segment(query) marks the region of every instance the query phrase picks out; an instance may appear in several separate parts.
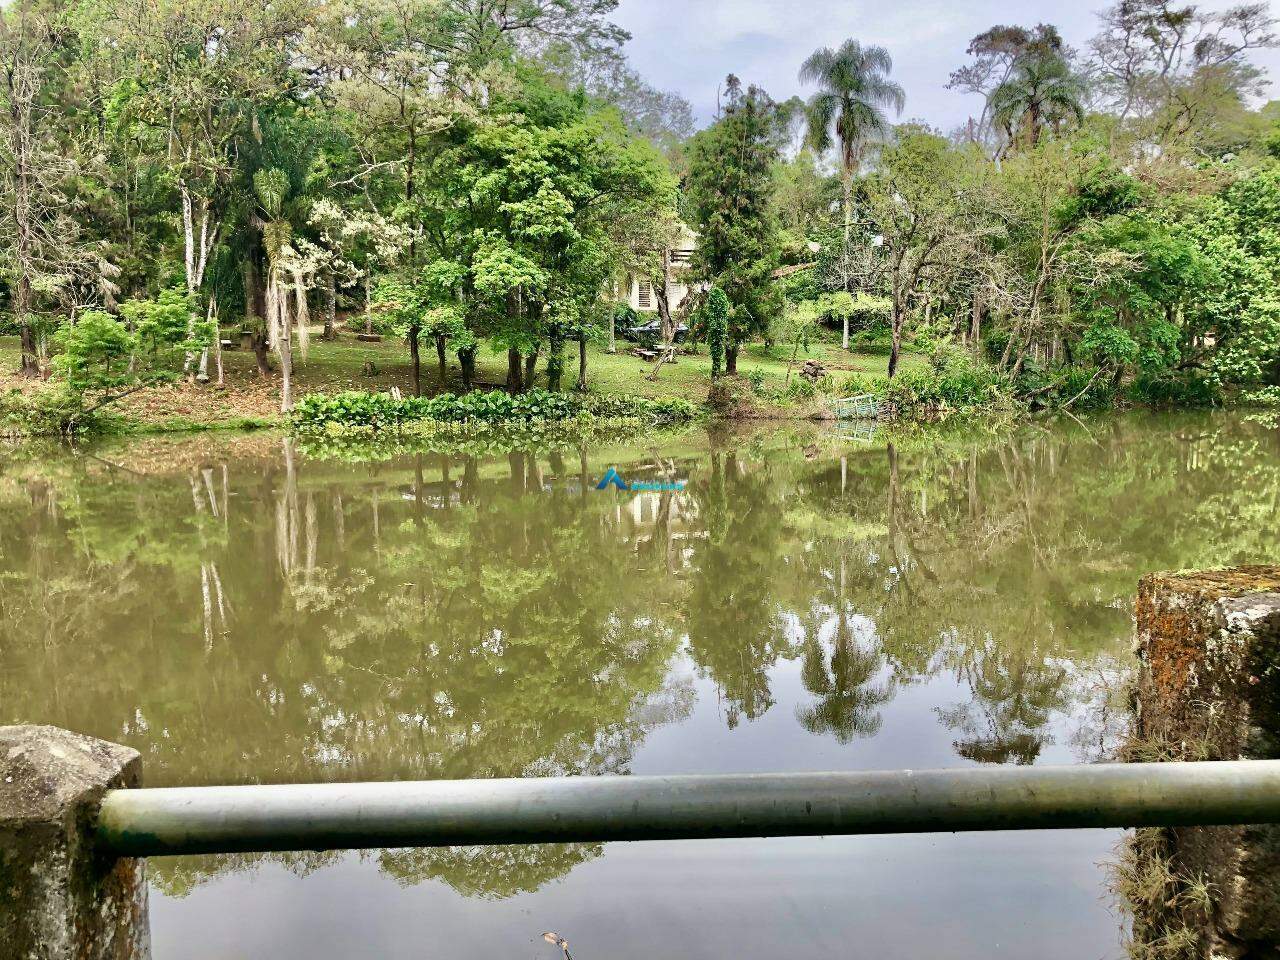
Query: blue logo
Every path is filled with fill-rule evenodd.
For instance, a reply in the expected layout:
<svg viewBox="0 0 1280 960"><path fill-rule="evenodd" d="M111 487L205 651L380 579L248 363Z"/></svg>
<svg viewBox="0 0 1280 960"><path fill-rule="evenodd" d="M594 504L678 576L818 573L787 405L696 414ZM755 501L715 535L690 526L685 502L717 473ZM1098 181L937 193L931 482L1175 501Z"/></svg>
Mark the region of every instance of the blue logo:
<svg viewBox="0 0 1280 960"><path fill-rule="evenodd" d="M684 491L686 485L683 481L675 482L639 482L629 483L623 479L616 469L611 467L605 475L597 485L596 489L602 491L612 487L625 492L679 492Z"/></svg>

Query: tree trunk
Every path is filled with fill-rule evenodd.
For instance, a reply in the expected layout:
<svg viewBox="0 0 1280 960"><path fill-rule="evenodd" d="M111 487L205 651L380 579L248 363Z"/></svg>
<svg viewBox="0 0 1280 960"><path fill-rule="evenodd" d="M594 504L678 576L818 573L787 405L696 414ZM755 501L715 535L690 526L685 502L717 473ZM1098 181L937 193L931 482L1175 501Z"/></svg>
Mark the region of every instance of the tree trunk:
<svg viewBox="0 0 1280 960"><path fill-rule="evenodd" d="M614 355L617 351L616 340L616 309L611 307L609 312L608 329L608 341L607 352Z"/></svg>
<svg viewBox="0 0 1280 960"><path fill-rule="evenodd" d="M980 295L976 290L973 299L969 338L971 348L975 354L980 353L981 320L984 307Z"/></svg>
<svg viewBox="0 0 1280 960"><path fill-rule="evenodd" d="M336 326L336 278L333 270L327 270L326 275L324 324L322 338L327 341L333 341L337 339Z"/></svg>
<svg viewBox="0 0 1280 960"><path fill-rule="evenodd" d="M660 284L655 285L655 290L660 321L661 336L663 345L668 346L672 344L674 339L674 327L670 307L670 286L671 272L670 249L664 249L662 255L662 274Z"/></svg>
<svg viewBox="0 0 1280 960"><path fill-rule="evenodd" d="M896 374L899 365L902 339L902 333L905 322L905 311L899 303L895 302L893 307L892 320L892 337L891 350L888 368L888 378L892 379Z"/></svg>
<svg viewBox="0 0 1280 960"><path fill-rule="evenodd" d="M266 330L265 309L259 313L259 300L260 294L256 269L250 252L242 262L242 277L245 305L244 326L249 330L259 378L269 377L272 372L269 359L269 338Z"/></svg>
<svg viewBox="0 0 1280 960"><path fill-rule="evenodd" d="M223 360L221 330L217 309L216 295L210 294L208 319L212 326L213 332L213 342L216 377L216 386L220 388L225 386L225 372Z"/></svg>
<svg viewBox="0 0 1280 960"><path fill-rule="evenodd" d="M21 334L21 354L20 375L35 378L39 373L35 334L31 325L32 273L34 269L33 230L31 204L31 166L34 136L32 108L35 95L34 85L22 83L32 65L15 63L13 69L7 72L13 159L14 250L18 276L13 292L13 313Z"/></svg>
<svg viewBox="0 0 1280 960"><path fill-rule="evenodd" d="M421 381L420 332L418 326L414 325L409 328L407 336L410 352L412 376L412 386L415 397L422 397Z"/></svg>
<svg viewBox="0 0 1280 960"><path fill-rule="evenodd" d="M371 336L373 332L372 312L371 307L371 289L369 271L367 264L363 280L364 292L364 314L365 318L364 333Z"/></svg>
<svg viewBox="0 0 1280 960"><path fill-rule="evenodd" d="M737 363L739 348L738 344L726 344L725 351L725 376L737 376Z"/></svg>
<svg viewBox="0 0 1280 960"><path fill-rule="evenodd" d="M447 367L446 338L442 335L436 335L435 342L437 354L438 368L438 391L442 392L446 389L447 383Z"/></svg>
<svg viewBox="0 0 1280 960"><path fill-rule="evenodd" d="M843 238L842 254L845 292L852 293L849 274L848 262L851 246L852 214L852 194L855 159L851 150L845 149L842 182ZM843 320L842 349L846 351L850 350L850 318L846 310Z"/></svg>
<svg viewBox="0 0 1280 960"><path fill-rule="evenodd" d="M269 344L266 336L255 333L253 337L253 348L259 377L264 378L269 377L272 372L269 357Z"/></svg>
<svg viewBox="0 0 1280 960"><path fill-rule="evenodd" d="M458 352L461 372L463 391L468 392L474 389L474 382L475 360L477 348L473 346Z"/></svg>
<svg viewBox="0 0 1280 960"><path fill-rule="evenodd" d="M584 333L578 337L579 349L579 371L578 380L575 386L576 390L583 392L587 391L588 387L587 380L587 339Z"/></svg>
<svg viewBox="0 0 1280 960"><path fill-rule="evenodd" d="M181 201L184 242L184 270L188 299L194 301L203 282L208 256L217 234L217 227L210 233L210 202L208 198L202 198L198 201L194 198L186 181L181 179L179 184ZM198 366L192 353L186 356L185 369L192 382L208 382L209 349L207 344L201 349ZM188 314L188 335L194 337L197 319L193 311Z"/></svg>
<svg viewBox="0 0 1280 960"><path fill-rule="evenodd" d="M19 279L15 292L15 316L19 318L21 345L21 358L20 375L26 377L38 377L39 371L35 334L29 320L30 285L28 279L24 276Z"/></svg>
<svg viewBox="0 0 1280 960"><path fill-rule="evenodd" d="M535 348L532 352L525 357L524 367L523 390L532 390L535 385L536 368L540 349L540 346Z"/></svg>
<svg viewBox="0 0 1280 960"><path fill-rule="evenodd" d="M292 332L290 325L286 321L280 334L278 348L281 361L282 387L282 397L281 406L282 412L287 413L292 409Z"/></svg>
<svg viewBox="0 0 1280 960"><path fill-rule="evenodd" d="M546 373L548 389L553 392L560 392L562 388L562 382L564 363L564 333L554 326L549 335L548 355L546 365Z"/></svg>
<svg viewBox="0 0 1280 960"><path fill-rule="evenodd" d="M521 362L521 356L519 351L515 349L508 349L508 369L506 381L506 389L511 393L520 393L524 390Z"/></svg>

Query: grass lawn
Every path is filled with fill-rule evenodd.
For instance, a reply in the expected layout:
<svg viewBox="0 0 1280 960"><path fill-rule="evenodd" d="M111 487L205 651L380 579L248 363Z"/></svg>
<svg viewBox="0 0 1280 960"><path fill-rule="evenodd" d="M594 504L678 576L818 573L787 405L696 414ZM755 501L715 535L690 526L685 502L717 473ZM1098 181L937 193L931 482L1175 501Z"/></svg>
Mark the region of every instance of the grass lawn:
<svg viewBox="0 0 1280 960"><path fill-rule="evenodd" d="M259 378L252 352L225 351L226 388L219 390L182 384L142 392L119 404L120 412L156 426L225 425L245 418L271 420L279 414L279 377ZM294 395L355 389L385 391L395 386L408 394L412 383L407 347L401 342L362 343L344 330L338 342L325 342L313 335L309 358L296 361ZM709 387L710 361L704 346L697 356L680 356L677 364L664 366L655 382L648 379L654 365L628 353L634 345L619 340L619 353L611 355L598 345L589 345L588 378L592 391L661 397L678 396L701 402ZM870 378L884 378L887 357L843 352L838 341L823 341L797 356L797 367L807 358L821 360L838 385L853 372ZM761 344L745 347L739 357L739 373L761 370L771 385L783 386L789 352L782 347L770 353ZM19 364L18 338L0 336L0 391L38 389L38 384L13 375ZM481 384L500 385L505 378L506 354L482 348L477 365L477 379ZM423 390L430 394L439 390L433 344L423 343ZM566 345L564 387L571 387L577 378L577 344ZM449 388L457 387L459 373L456 358L449 356ZM903 370L924 364L920 356L903 356ZM540 364L539 385L545 385Z"/></svg>

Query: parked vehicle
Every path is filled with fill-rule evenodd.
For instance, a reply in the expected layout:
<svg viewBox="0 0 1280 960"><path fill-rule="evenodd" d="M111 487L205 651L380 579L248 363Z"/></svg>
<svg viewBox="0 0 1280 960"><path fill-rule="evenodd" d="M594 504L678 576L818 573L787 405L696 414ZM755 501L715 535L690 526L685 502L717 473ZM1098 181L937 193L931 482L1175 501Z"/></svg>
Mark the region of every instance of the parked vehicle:
<svg viewBox="0 0 1280 960"><path fill-rule="evenodd" d="M636 324L619 332L626 339L640 343L655 344L660 341L662 332L660 320L655 319L650 321ZM673 343L684 343L690 328L685 324L676 324L673 333Z"/></svg>

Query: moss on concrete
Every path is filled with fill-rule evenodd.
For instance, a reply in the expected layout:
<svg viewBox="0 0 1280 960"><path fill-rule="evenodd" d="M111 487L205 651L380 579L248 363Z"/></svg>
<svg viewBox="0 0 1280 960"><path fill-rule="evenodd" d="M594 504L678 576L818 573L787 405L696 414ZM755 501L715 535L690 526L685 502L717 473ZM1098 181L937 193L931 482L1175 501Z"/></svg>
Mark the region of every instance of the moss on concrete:
<svg viewBox="0 0 1280 960"><path fill-rule="evenodd" d="M1157 574L1141 581L1136 608L1136 641L1140 665L1134 693L1135 725L1127 753L1130 760L1203 760L1280 759L1280 566L1248 566L1227 570ZM1133 917L1133 957L1164 957L1189 960L1280 956L1280 826L1146 829L1136 833L1122 858L1117 885Z"/></svg>

